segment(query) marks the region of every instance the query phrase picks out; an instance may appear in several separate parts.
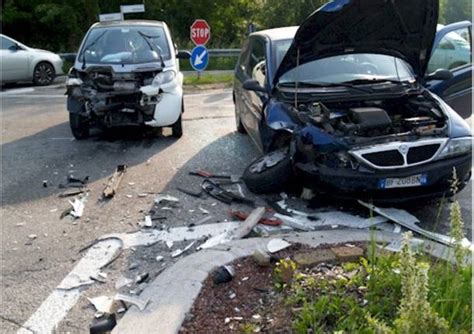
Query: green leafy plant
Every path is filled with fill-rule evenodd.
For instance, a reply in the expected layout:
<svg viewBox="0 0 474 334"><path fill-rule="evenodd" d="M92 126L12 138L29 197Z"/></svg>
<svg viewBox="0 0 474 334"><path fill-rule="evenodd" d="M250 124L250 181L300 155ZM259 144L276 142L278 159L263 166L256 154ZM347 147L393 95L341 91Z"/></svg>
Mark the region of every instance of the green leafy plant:
<svg viewBox="0 0 474 334"><path fill-rule="evenodd" d="M281 290L288 286L292 281L297 269L297 264L289 258L287 259L282 259L277 263L273 273L273 278L276 288Z"/></svg>

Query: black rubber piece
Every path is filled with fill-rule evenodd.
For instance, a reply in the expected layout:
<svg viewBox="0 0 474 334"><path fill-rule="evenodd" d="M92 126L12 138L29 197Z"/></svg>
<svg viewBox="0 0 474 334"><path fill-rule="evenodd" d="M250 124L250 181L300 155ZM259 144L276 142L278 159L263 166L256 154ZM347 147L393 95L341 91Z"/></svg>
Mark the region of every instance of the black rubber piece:
<svg viewBox="0 0 474 334"><path fill-rule="evenodd" d="M172 136L176 138L181 138L183 134L182 123L182 115L184 112L184 101L182 101L182 109L181 114L177 121L172 126Z"/></svg>
<svg viewBox="0 0 474 334"><path fill-rule="evenodd" d="M280 192L286 188L293 176L293 171L292 164L289 154L287 157L275 165L260 172L253 174L250 170L253 165L261 159L261 157L252 162L245 170L243 176L243 180L250 191L256 194L275 193Z"/></svg>

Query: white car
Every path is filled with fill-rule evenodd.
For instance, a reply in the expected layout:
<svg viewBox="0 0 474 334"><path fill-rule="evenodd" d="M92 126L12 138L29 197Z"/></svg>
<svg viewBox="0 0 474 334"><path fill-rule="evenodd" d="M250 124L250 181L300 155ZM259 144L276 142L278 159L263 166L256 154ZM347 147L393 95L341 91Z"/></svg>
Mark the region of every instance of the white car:
<svg viewBox="0 0 474 334"><path fill-rule="evenodd" d="M182 126L181 115L184 111L183 98L183 75L179 69L179 58L189 58L189 52L177 52L168 28L163 21L123 21L101 22L93 25L86 34L66 83L68 99L67 108L69 112L71 130L76 139L87 138L91 126L103 129L120 126L172 127L173 137L182 137Z"/></svg>
<svg viewBox="0 0 474 334"><path fill-rule="evenodd" d="M62 68L63 64L62 60L57 54L44 50L31 48L17 41L0 33L1 46L0 53L1 64L0 69L0 83L8 83L24 81L32 81L36 85L48 85L54 80L57 75L63 74Z"/></svg>

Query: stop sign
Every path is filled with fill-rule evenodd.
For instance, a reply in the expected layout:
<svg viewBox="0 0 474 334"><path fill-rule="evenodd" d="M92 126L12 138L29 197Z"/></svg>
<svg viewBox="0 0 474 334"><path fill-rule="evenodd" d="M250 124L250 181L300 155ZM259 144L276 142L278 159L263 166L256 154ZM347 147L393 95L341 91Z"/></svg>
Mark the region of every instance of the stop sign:
<svg viewBox="0 0 474 334"><path fill-rule="evenodd" d="M191 25L190 32L190 37L194 44L199 45L204 45L209 41L210 37L210 27L206 21L201 19L198 19L194 21L195 22Z"/></svg>

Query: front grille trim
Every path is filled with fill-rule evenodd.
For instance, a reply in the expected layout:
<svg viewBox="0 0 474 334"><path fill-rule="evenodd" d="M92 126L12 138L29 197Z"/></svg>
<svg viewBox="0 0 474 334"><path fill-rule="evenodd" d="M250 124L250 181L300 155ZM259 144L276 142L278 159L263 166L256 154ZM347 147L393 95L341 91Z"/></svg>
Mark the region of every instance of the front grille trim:
<svg viewBox="0 0 474 334"><path fill-rule="evenodd" d="M399 141L390 143L374 145L373 146L357 148L351 150L348 152L360 162L372 168L381 170L407 168L416 166L428 163L435 159L439 153L443 150L449 139L448 138L436 139L431 139L408 142L401 142ZM385 152L392 152L393 151L398 151L402 158L392 163L381 160L373 159L379 155ZM427 156L422 159L414 160L410 153L414 149L420 150L424 147L431 148L433 154L427 154ZM436 150L432 149L436 146Z"/></svg>

